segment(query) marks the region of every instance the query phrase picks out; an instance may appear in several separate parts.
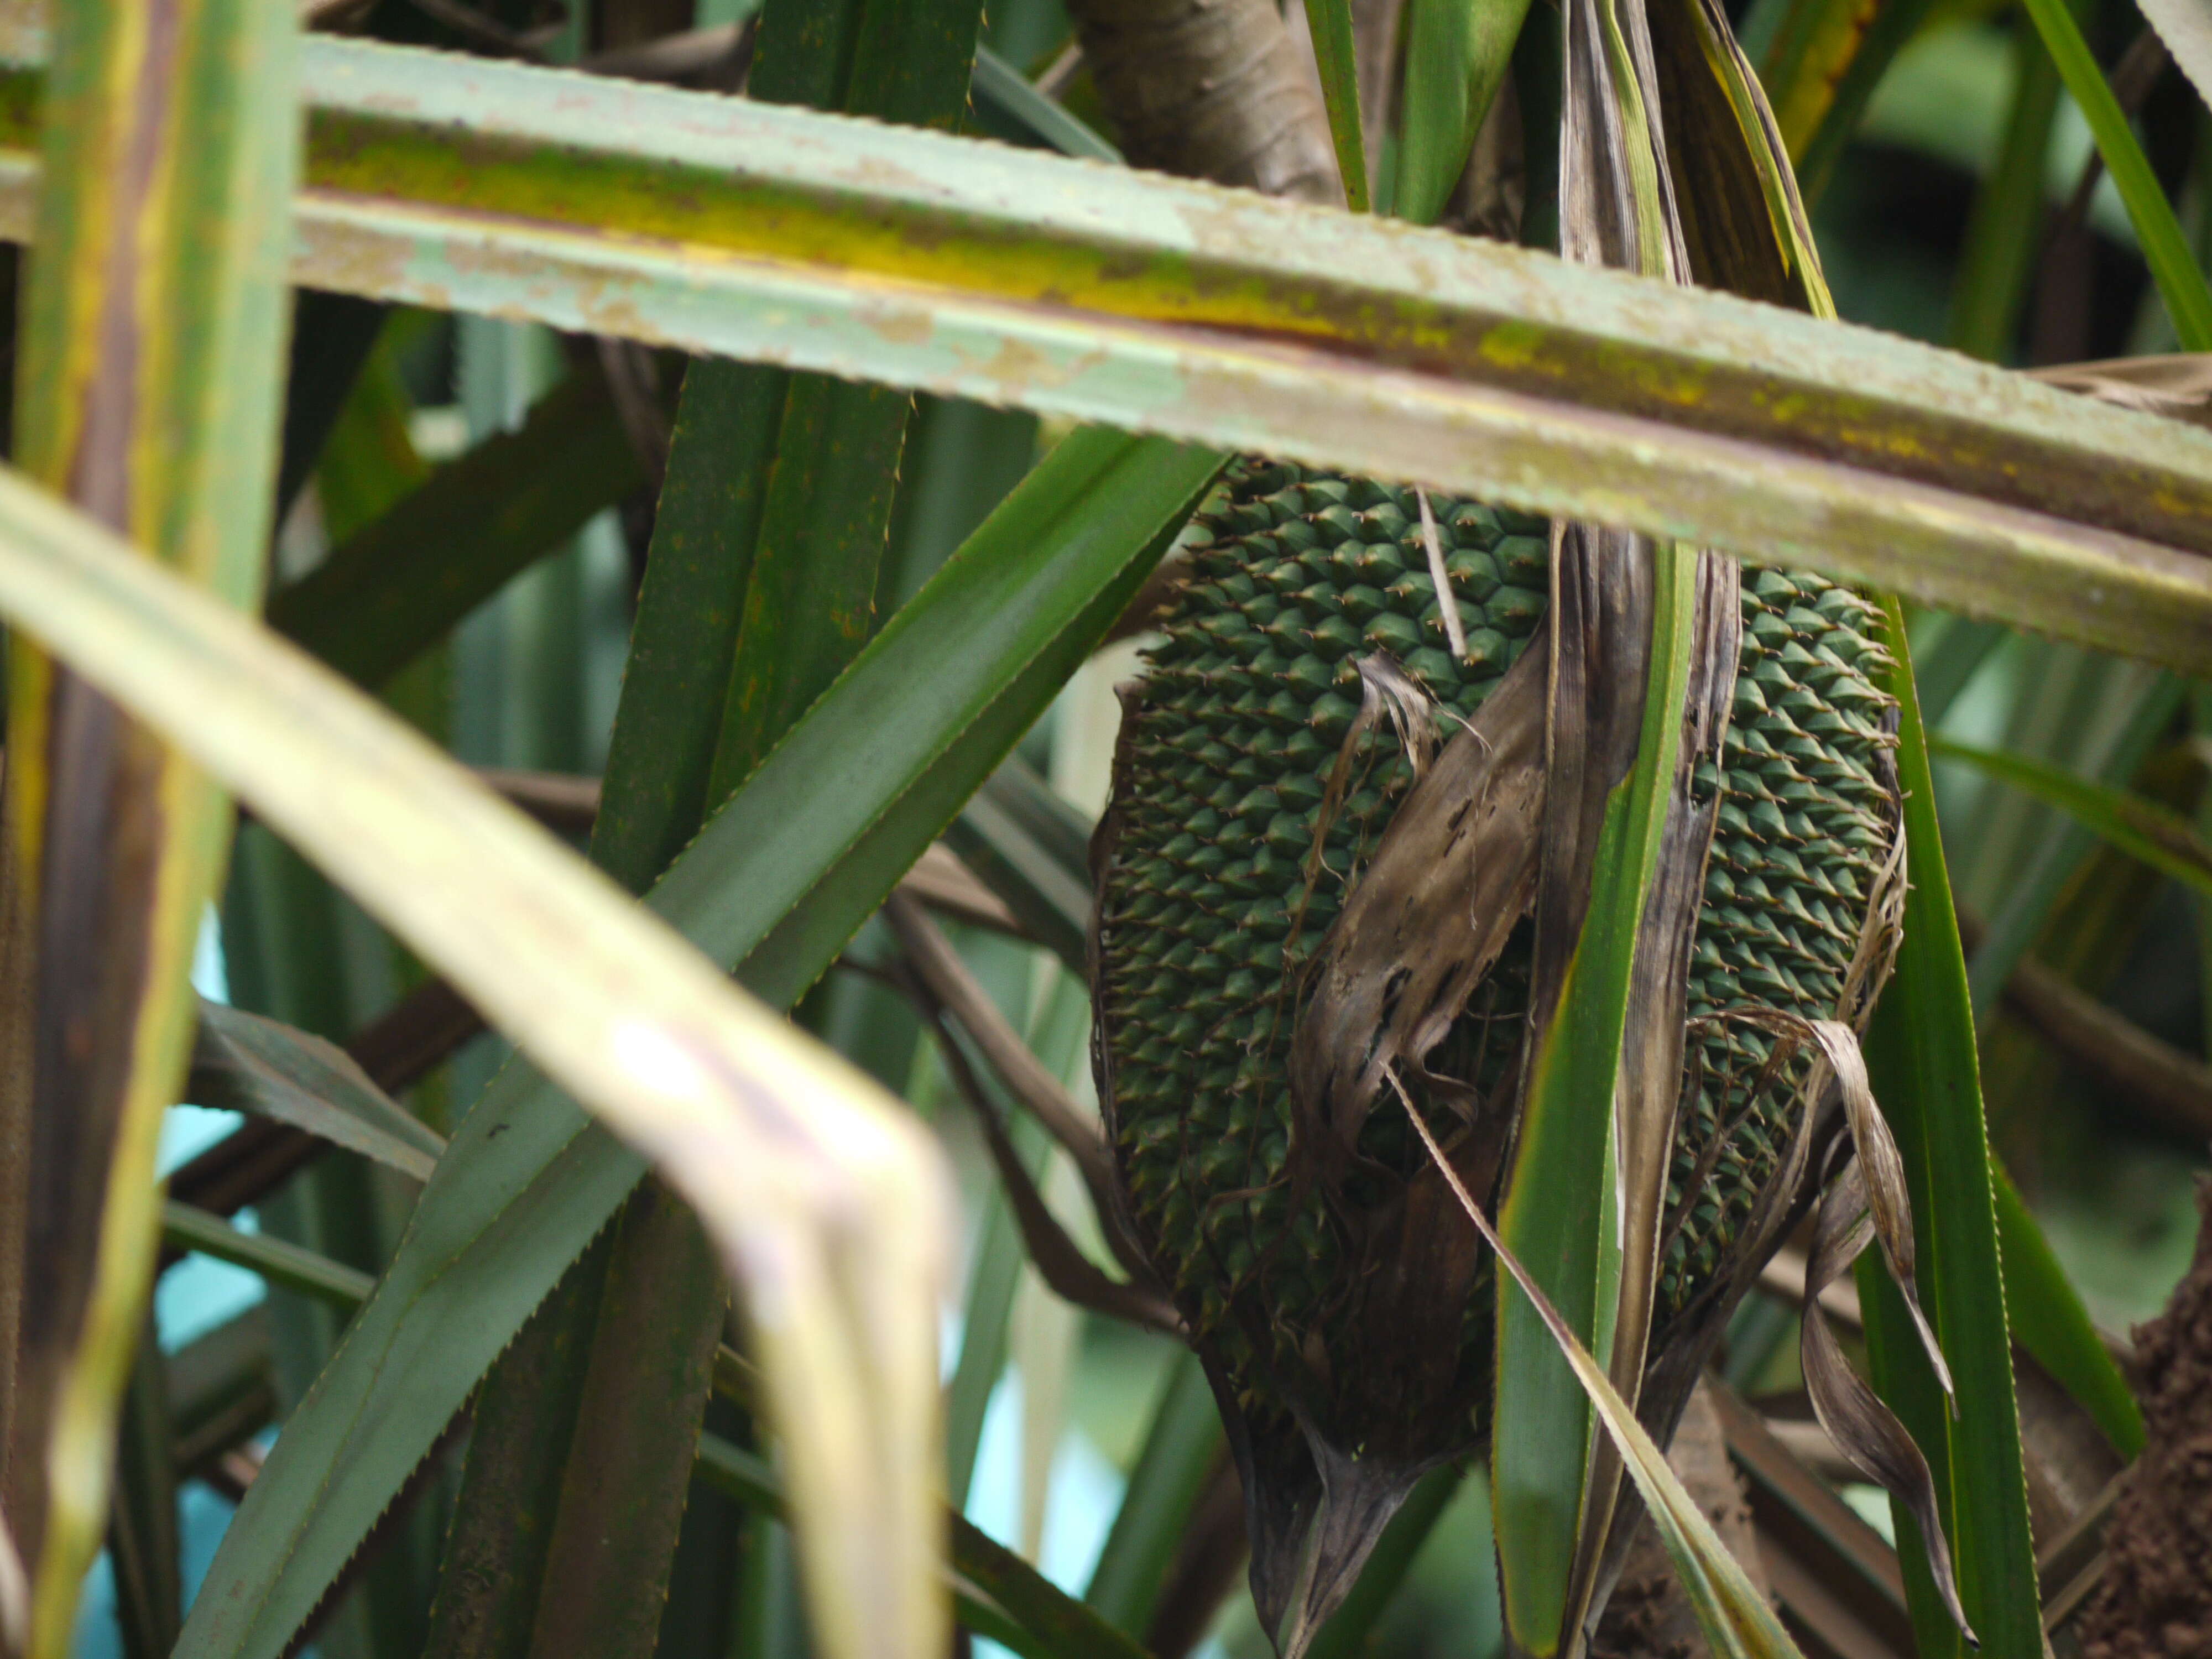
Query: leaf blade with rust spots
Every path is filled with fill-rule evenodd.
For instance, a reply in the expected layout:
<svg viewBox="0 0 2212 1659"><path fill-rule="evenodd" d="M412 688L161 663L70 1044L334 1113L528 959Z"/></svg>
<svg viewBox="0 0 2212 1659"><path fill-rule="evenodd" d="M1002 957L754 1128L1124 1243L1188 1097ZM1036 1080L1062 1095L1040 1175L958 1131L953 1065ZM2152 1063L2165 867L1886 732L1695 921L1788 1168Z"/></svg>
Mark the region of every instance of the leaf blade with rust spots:
<svg viewBox="0 0 2212 1659"><path fill-rule="evenodd" d="M614 332L1291 455L1556 514L1580 514L1910 591L1913 598L2190 666L2212 621L2212 574L2173 550L2207 544L2212 454L2203 436L2116 409L2087 412L1999 372L1921 346L1686 289L1674 293L1462 238L925 133L890 137L833 118L653 88L595 85L524 68L323 41L311 50L311 125L330 140L304 209L302 278ZM448 119L470 124L481 167L428 168ZM1012 380L983 368L1010 339L1039 353L1044 367ZM876 322L890 314L929 323L927 344L887 342ZM683 157L664 155L641 134L664 126L687 133ZM352 191L362 204L335 219L327 204ZM505 274L528 264L526 292Z"/></svg>
<svg viewBox="0 0 2212 1659"><path fill-rule="evenodd" d="M21 641L10 653L2 1043L13 1058L0 1077L0 1211L11 1237L0 1255L0 1436L6 1437L7 1502L33 1578L29 1651L45 1659L67 1651L80 1586L105 1528L117 1406L143 1332L158 1222L153 1175L161 1124L191 1042L191 957L228 830L228 803L209 780L84 681ZM203 6L87 3L57 18L45 121L40 257L25 303L15 430L30 473L233 605L257 595L276 461L289 206L298 166L289 13L222 0ZM196 157L191 170L161 164L179 150Z"/></svg>

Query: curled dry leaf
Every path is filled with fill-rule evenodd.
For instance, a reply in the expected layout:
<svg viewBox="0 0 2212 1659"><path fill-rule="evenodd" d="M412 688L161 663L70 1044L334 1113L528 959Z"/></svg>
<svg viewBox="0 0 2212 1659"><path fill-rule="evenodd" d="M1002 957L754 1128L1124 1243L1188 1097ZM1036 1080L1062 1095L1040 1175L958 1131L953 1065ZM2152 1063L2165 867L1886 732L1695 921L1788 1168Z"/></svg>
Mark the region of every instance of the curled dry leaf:
<svg viewBox="0 0 2212 1659"><path fill-rule="evenodd" d="M1311 972L1310 994L1292 1039L1290 1074L1297 1132L1292 1145L1340 1170L1347 1165L1388 1069L1421 1063L1460 1017L1533 899L1544 791L1544 706L1550 650L1540 635L1410 793L1322 944ZM1507 1124L1493 1123L1491 1168L1474 1183L1487 1190Z"/></svg>
<svg viewBox="0 0 2212 1659"><path fill-rule="evenodd" d="M1390 655L1378 651L1358 659L1356 664L1363 696L1358 713L1340 742L1325 788L1304 867L1308 895L1326 869L1326 846L1368 747L1367 741L1388 719L1417 783L1422 778L1435 755L1438 740L1435 701Z"/></svg>
<svg viewBox="0 0 2212 1659"><path fill-rule="evenodd" d="M2184 353L2051 366L2027 371L2030 375L2057 387L2114 404L2204 426L2212 426L2212 353ZM2177 9L2193 9L2194 0L2176 0ZM2199 29L2212 38L2212 24L2199 22Z"/></svg>
<svg viewBox="0 0 2212 1659"><path fill-rule="evenodd" d="M1922 1454L1896 1418L1848 1364L1819 1305L1822 1291L1846 1271L1871 1239L1879 1239L1893 1277L1907 1304L1931 1368L1948 1396L1954 1392L1949 1369L1918 1297L1911 1204L1901 1157L1872 1092L1856 1032L1840 1020L1807 1020L1781 1011L1763 1008L1732 1010L1723 1018L1766 1028L1780 1038L1770 1065L1778 1070L1798 1042L1813 1046L1816 1060L1803 1085L1803 1098L1815 1107L1832 1087L1840 1097L1853 1152L1821 1199L1814 1249L1805 1279L1801 1349L1808 1390L1821 1424L1852 1465L1907 1506L1922 1530L1930 1571L1948 1613L1971 1644L1974 1636L1961 1607L1932 1479ZM1883 952L1867 945L1879 938L1880 895L1862 940L1861 960L1878 963ZM1902 857L1893 853L1887 869L1900 873L1893 885L1901 889Z"/></svg>
<svg viewBox="0 0 2212 1659"><path fill-rule="evenodd" d="M1920 1304L1916 1280L1917 1258L1910 1199L1901 1154L1874 1097L1856 1032L1838 1020L1807 1020L1776 1009L1732 1010L1726 1018L1771 1030L1789 1044L1804 1042L1814 1045L1818 1058L1804 1090L1808 1101L1820 1102L1831 1079L1838 1088L1856 1154L1856 1180L1870 1212L1872 1230L1913 1319L1929 1362L1947 1396L1954 1393L1951 1376L1937 1340ZM1817 1294L1808 1279L1808 1296Z"/></svg>
<svg viewBox="0 0 2212 1659"><path fill-rule="evenodd" d="M1508 1249L1456 1174L1393 1073L1389 1080L1429 1155L1468 1217L1531 1303L1595 1411L1673 1560L1712 1652L1723 1659L1795 1659L1798 1651L1763 1595L1723 1543L1698 1503L1685 1488L1651 1437L1516 1255Z"/></svg>
<svg viewBox="0 0 2212 1659"><path fill-rule="evenodd" d="M1932 1477L1919 1449L1889 1409L1851 1368L1820 1305L1820 1293L1847 1270L1876 1230L1857 1158L1850 1159L1821 1200L1814 1249L1806 1276L1800 1352L1808 1395L1820 1424L1851 1465L1907 1506L1921 1532L1932 1578L1950 1616L1969 1644L1979 1646L1960 1604Z"/></svg>

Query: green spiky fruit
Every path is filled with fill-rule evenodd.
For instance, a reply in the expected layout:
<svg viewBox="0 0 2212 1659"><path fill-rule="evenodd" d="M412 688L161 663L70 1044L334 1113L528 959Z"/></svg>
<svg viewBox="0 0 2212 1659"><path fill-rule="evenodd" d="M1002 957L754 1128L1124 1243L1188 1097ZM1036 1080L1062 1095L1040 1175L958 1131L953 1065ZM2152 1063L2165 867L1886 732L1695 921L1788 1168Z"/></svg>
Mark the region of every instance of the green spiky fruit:
<svg viewBox="0 0 2212 1659"><path fill-rule="evenodd" d="M1451 1352L1421 1386L1363 1381L1394 1339L1406 1287L1382 1285L1368 1238L1395 1219L1422 1153L1401 1110L1376 1109L1364 1121L1352 1170L1328 1187L1295 1178L1287 1059L1308 964L1412 783L1409 764L1389 725L1362 738L1340 808L1328 815L1318 866L1309 863L1331 774L1361 705L1360 657L1385 650L1448 711L1469 718L1544 624L1548 542L1542 521L1474 503L1431 496L1468 652L1451 653L1411 490L1255 463L1233 470L1185 535L1185 578L1126 708L1099 896L1097 1000L1102 1085L1130 1215L1244 1432L1281 1435L1292 1417L1354 1456L1386 1439L1407 1459L1479 1435L1486 1408L1492 1298L1486 1263L1448 1311ZM1897 817L1876 611L1819 577L1743 571L1741 659L1723 765L1698 781L1723 793L1694 947L1688 1051L1655 1320L1662 1329L1712 1283L1789 1146L1793 1068L1758 1087L1771 1039L1705 1017L1749 1004L1831 1018ZM1431 1065L1490 1098L1516 1088L1530 945L1524 924Z"/></svg>

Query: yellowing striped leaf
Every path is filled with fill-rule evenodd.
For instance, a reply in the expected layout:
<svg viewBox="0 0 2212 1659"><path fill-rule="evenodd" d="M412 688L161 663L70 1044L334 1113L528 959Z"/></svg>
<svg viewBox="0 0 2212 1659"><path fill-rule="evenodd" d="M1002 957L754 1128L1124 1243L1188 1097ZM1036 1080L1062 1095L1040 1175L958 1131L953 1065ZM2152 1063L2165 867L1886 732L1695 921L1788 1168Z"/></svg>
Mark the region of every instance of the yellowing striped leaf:
<svg viewBox="0 0 2212 1659"><path fill-rule="evenodd" d="M945 1596L938 1572L936 1310L947 1274L947 1187L933 1148L882 1090L739 991L608 881L375 705L255 624L146 563L112 535L11 476L0 477L0 611L189 754L315 860L622 1134L647 1152L713 1227L745 1298L799 1517L817 1640L836 1657L934 1655L945 1642Z"/></svg>

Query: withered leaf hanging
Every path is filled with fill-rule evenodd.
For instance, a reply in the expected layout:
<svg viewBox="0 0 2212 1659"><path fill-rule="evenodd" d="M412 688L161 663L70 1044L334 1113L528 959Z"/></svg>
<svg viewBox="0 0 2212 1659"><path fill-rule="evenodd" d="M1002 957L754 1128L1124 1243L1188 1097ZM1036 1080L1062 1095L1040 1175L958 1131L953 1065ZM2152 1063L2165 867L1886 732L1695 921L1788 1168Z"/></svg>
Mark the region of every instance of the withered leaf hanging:
<svg viewBox="0 0 2212 1659"><path fill-rule="evenodd" d="M1481 504L1254 459L1233 468L1188 532L1144 676L1127 689L1111 803L1095 841L1094 1058L1127 1222L1178 1308L1223 1408L1247 1496L1256 1604L1282 1651L1297 1655L1350 1587L1385 1522L1423 1471L1479 1447L1491 1429L1496 1264L1403 1112L1373 1109L1385 1080L1398 1083L1455 1178L1485 1206L1500 1202L1534 1043L1551 1025L1585 915L1607 801L1637 758L1657 594L1650 544L1597 526L1553 526ZM1881 985L1898 806L1879 612L1846 588L1684 550L1669 553L1683 725L1640 924L1613 1119L1626 1259L1613 1363L1615 1386L1663 1443L1713 1340L1802 1195L1812 1140L1814 1046L1723 1010L1856 1022ZM1720 15L1704 0L1677 0L1655 25L1638 0L1571 0L1561 199L1570 256L1820 304L1796 192L1751 151L1771 124ZM1661 104L1680 99L1693 135L1737 146L1686 233ZM1599 1450L1570 1620L1602 1589L1601 1523L1619 1467ZM1705 56L1702 81L1682 72L1683 42Z"/></svg>

